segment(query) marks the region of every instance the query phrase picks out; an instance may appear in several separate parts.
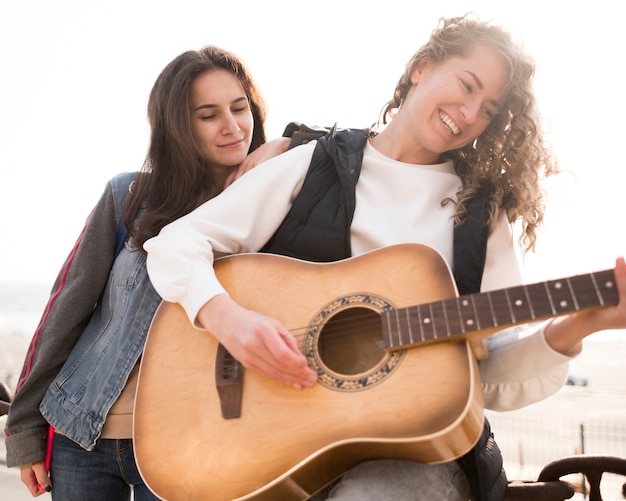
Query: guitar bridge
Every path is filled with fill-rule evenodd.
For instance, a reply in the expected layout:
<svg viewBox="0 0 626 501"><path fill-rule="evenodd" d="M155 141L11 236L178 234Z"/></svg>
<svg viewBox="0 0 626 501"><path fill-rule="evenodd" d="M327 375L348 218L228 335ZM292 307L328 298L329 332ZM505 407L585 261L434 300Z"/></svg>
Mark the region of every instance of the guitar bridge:
<svg viewBox="0 0 626 501"><path fill-rule="evenodd" d="M219 343L216 355L215 368L215 380L216 386L220 400L221 411L223 419L239 418L241 414L243 387L243 381L244 369L243 365L239 362Z"/></svg>

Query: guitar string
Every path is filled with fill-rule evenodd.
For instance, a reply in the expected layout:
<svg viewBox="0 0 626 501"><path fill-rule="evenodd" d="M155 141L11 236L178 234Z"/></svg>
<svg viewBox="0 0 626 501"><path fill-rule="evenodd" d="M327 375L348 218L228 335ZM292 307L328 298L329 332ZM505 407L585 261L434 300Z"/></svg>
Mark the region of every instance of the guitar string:
<svg viewBox="0 0 626 501"><path fill-rule="evenodd" d="M444 331L448 334L441 339L448 340L451 335L483 330L478 323L479 312L477 311L470 317L463 317L460 307L465 299L486 296L489 300L489 309L494 320L494 324L483 326L485 328L504 327L518 323L511 306L512 300L507 296L508 310L511 315L511 323L498 324L494 316L493 307L491 303L491 296L498 293L507 293L506 289L487 292L447 298L443 300L400 308L394 311L404 311L400 316L408 318L405 325L407 330L414 329L419 330L422 339L425 331L439 334ZM327 318L320 325L292 327L284 325L300 343L309 335L310 329L318 329L323 337L325 346L338 343L346 337L346 331L352 334L361 329L376 329L380 334L379 339L383 340L384 335L382 315L386 312L379 312L356 304L354 309L364 310L363 314L353 314L348 318L335 318L341 314L350 310L341 310ZM604 288L595 287L596 294L600 301L581 308L570 285L570 295L576 306L575 311L606 306L618 301L605 302L601 294L607 290L614 293L613 289L612 270L607 270L590 275L595 284L595 275L605 274L610 275L603 283ZM548 299L552 301L551 285L558 284L564 280L562 279L541 283L524 285L514 288L523 291L525 300L528 300L528 289L534 286L539 286L543 285L549 288L547 292ZM524 321L536 321L562 314L554 308L551 315L547 315L543 317L535 317L531 301L524 301L529 307L532 316ZM458 325L455 318L454 327L459 329L451 334L447 315L449 311L458 311ZM428 315L422 317L421 312L422 308L428 309ZM415 310L417 318L410 318L410 310ZM431 307L438 302L442 308L436 310ZM445 319L445 324L436 316L440 313ZM373 315L379 315L376 320L371 319ZM405 347L410 343L400 343ZM440 322L444 327L438 326ZM429 336L427 340L434 339Z"/></svg>
<svg viewBox="0 0 626 501"><path fill-rule="evenodd" d="M417 318L402 322L406 329L418 329L423 335L426 330L428 335L436 330L438 334L445 330L446 336L441 340L445 340L454 335L482 330L486 328L500 327L504 328L519 323L512 312L512 307L506 308L511 316L511 321L507 323L495 323L480 327L473 317L464 318L459 312L457 325L456 321L452 333L447 318L445 322L437 316L445 317L452 301L458 307L462 298L472 297L476 295L469 295L460 297L450 298L439 302L442 306L441 311L435 311L431 308L425 308L436 303L427 303L401 308L394 311L403 311L401 316L404 317L406 311L415 310ZM387 312L379 312L363 307L356 307L352 310L341 310L337 314L356 309L366 311L361 314L353 314L348 318L335 318L336 315L330 317L320 326L303 326L290 328L285 326L298 340L304 339L311 328L319 328L323 335L325 344L333 343L334 338L338 341L345 336L346 331L353 332L363 329L377 329L380 333L380 339L383 340L382 315ZM531 315L525 322L537 321L563 314L570 311L561 312L556 311L537 318L530 307ZM602 301L602 304L593 304L583 307L577 303L573 309L577 311L602 307L608 305ZM418 314L423 309L427 309L429 314L425 317ZM377 314L377 319L371 318ZM402 343L406 346L410 343Z"/></svg>
<svg viewBox="0 0 626 501"><path fill-rule="evenodd" d="M365 330L369 332L373 330L379 333L378 339L382 341L384 336L383 331L381 313L365 308L359 308L368 311L365 313L352 315L350 318L342 319L331 318L319 329L325 345L330 345L339 343L350 334L358 336L359 332ZM309 336L309 331L313 328L319 327L304 326L292 328L285 326L294 336L297 340L301 341ZM414 306L400 309L403 310L418 309L418 306ZM429 315L428 319L434 322L439 321ZM373 319L373 315L379 316ZM457 334L461 332L459 328L459 332L452 333ZM422 321L426 318L423 316Z"/></svg>

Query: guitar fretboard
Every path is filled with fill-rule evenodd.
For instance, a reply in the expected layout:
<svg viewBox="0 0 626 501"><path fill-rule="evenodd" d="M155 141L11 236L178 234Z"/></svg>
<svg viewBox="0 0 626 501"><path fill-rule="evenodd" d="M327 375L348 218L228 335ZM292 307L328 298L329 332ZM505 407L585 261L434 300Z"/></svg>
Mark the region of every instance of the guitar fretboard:
<svg viewBox="0 0 626 501"><path fill-rule="evenodd" d="M460 338L488 329L501 328L562 315L592 308L598 308L616 304L618 300L618 293L615 282L614 271L610 269L604 271L555 280L451 298L439 301L385 311L381 314L384 344L387 349L403 349L416 344L441 340L449 341L456 337Z"/></svg>

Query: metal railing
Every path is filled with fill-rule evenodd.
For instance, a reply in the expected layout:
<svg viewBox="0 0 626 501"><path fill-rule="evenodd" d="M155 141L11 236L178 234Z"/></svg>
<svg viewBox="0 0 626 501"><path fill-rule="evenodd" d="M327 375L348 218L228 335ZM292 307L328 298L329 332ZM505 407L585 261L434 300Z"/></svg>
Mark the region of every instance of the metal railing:
<svg viewBox="0 0 626 501"><path fill-rule="evenodd" d="M495 413L487 411L486 414L491 424L492 430L503 455L508 479L536 480L545 465L565 457L581 454L588 455L608 455L626 458L626 421L611 420L604 417L577 419L575 415L565 419L550 417L545 418L521 415L514 413ZM604 501L617 501L626 499L623 494L625 476L607 473L602 476L601 493ZM589 485L582 473L576 473L563 478L575 487L579 499L588 499Z"/></svg>

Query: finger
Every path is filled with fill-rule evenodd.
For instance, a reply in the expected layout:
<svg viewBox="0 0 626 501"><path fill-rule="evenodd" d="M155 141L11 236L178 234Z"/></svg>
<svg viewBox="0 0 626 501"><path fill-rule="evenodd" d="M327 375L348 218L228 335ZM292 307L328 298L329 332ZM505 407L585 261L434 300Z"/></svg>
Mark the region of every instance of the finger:
<svg viewBox="0 0 626 501"><path fill-rule="evenodd" d="M225 188L229 186L237 179L237 170L234 170L227 176L225 180L224 187Z"/></svg>
<svg viewBox="0 0 626 501"><path fill-rule="evenodd" d="M260 358L248 367L258 373L271 379L285 384L295 389L300 390L305 387L312 387L315 381L314 379L299 373L295 373L287 371L263 359Z"/></svg>
<svg viewBox="0 0 626 501"><path fill-rule="evenodd" d="M305 358L301 351L298 342L294 336L287 330L280 325L277 329L278 334L280 335L288 349L298 358Z"/></svg>
<svg viewBox="0 0 626 501"><path fill-rule="evenodd" d="M288 349L295 358L293 360L294 365L293 365L295 373L299 375L300 378L304 378L303 382L305 386L312 386L317 379L317 375L315 371L309 367L308 361L300 349L298 342L290 332L286 331L279 331Z"/></svg>
<svg viewBox="0 0 626 501"><path fill-rule="evenodd" d="M40 492L51 492L51 483L50 478L46 470L44 462L37 462L33 464L32 469L35 475L38 486Z"/></svg>
<svg viewBox="0 0 626 501"><path fill-rule="evenodd" d="M618 282L626 280L626 262L624 258L625 257L618 257L616 260L615 272Z"/></svg>
<svg viewBox="0 0 626 501"><path fill-rule="evenodd" d="M267 361L272 365L279 368L285 375L290 385L299 389L313 386L317 378L317 374L308 365L307 359L302 353L294 336L279 323L276 330L279 336L278 341L266 346L266 350L270 357Z"/></svg>
<svg viewBox="0 0 626 501"><path fill-rule="evenodd" d="M235 171L237 173L237 177L239 177L244 173L245 173L253 168L256 164L253 160L253 158L249 154L238 167Z"/></svg>
<svg viewBox="0 0 626 501"><path fill-rule="evenodd" d="M22 465L20 469L20 477L22 482L26 487L32 496L36 497L42 494L45 490L41 490L31 464L26 465Z"/></svg>
<svg viewBox="0 0 626 501"><path fill-rule="evenodd" d="M250 159L248 156L243 162L228 175L225 181L225 187L227 187L256 166Z"/></svg>
<svg viewBox="0 0 626 501"><path fill-rule="evenodd" d="M257 331L257 335L252 338L251 343L244 343L245 347L238 354L232 353L245 367L277 381L284 383L299 389L305 386L312 386L316 379L316 374L308 367L306 359L298 350L294 351L286 342L292 336L288 332L282 337L273 325L268 328Z"/></svg>

